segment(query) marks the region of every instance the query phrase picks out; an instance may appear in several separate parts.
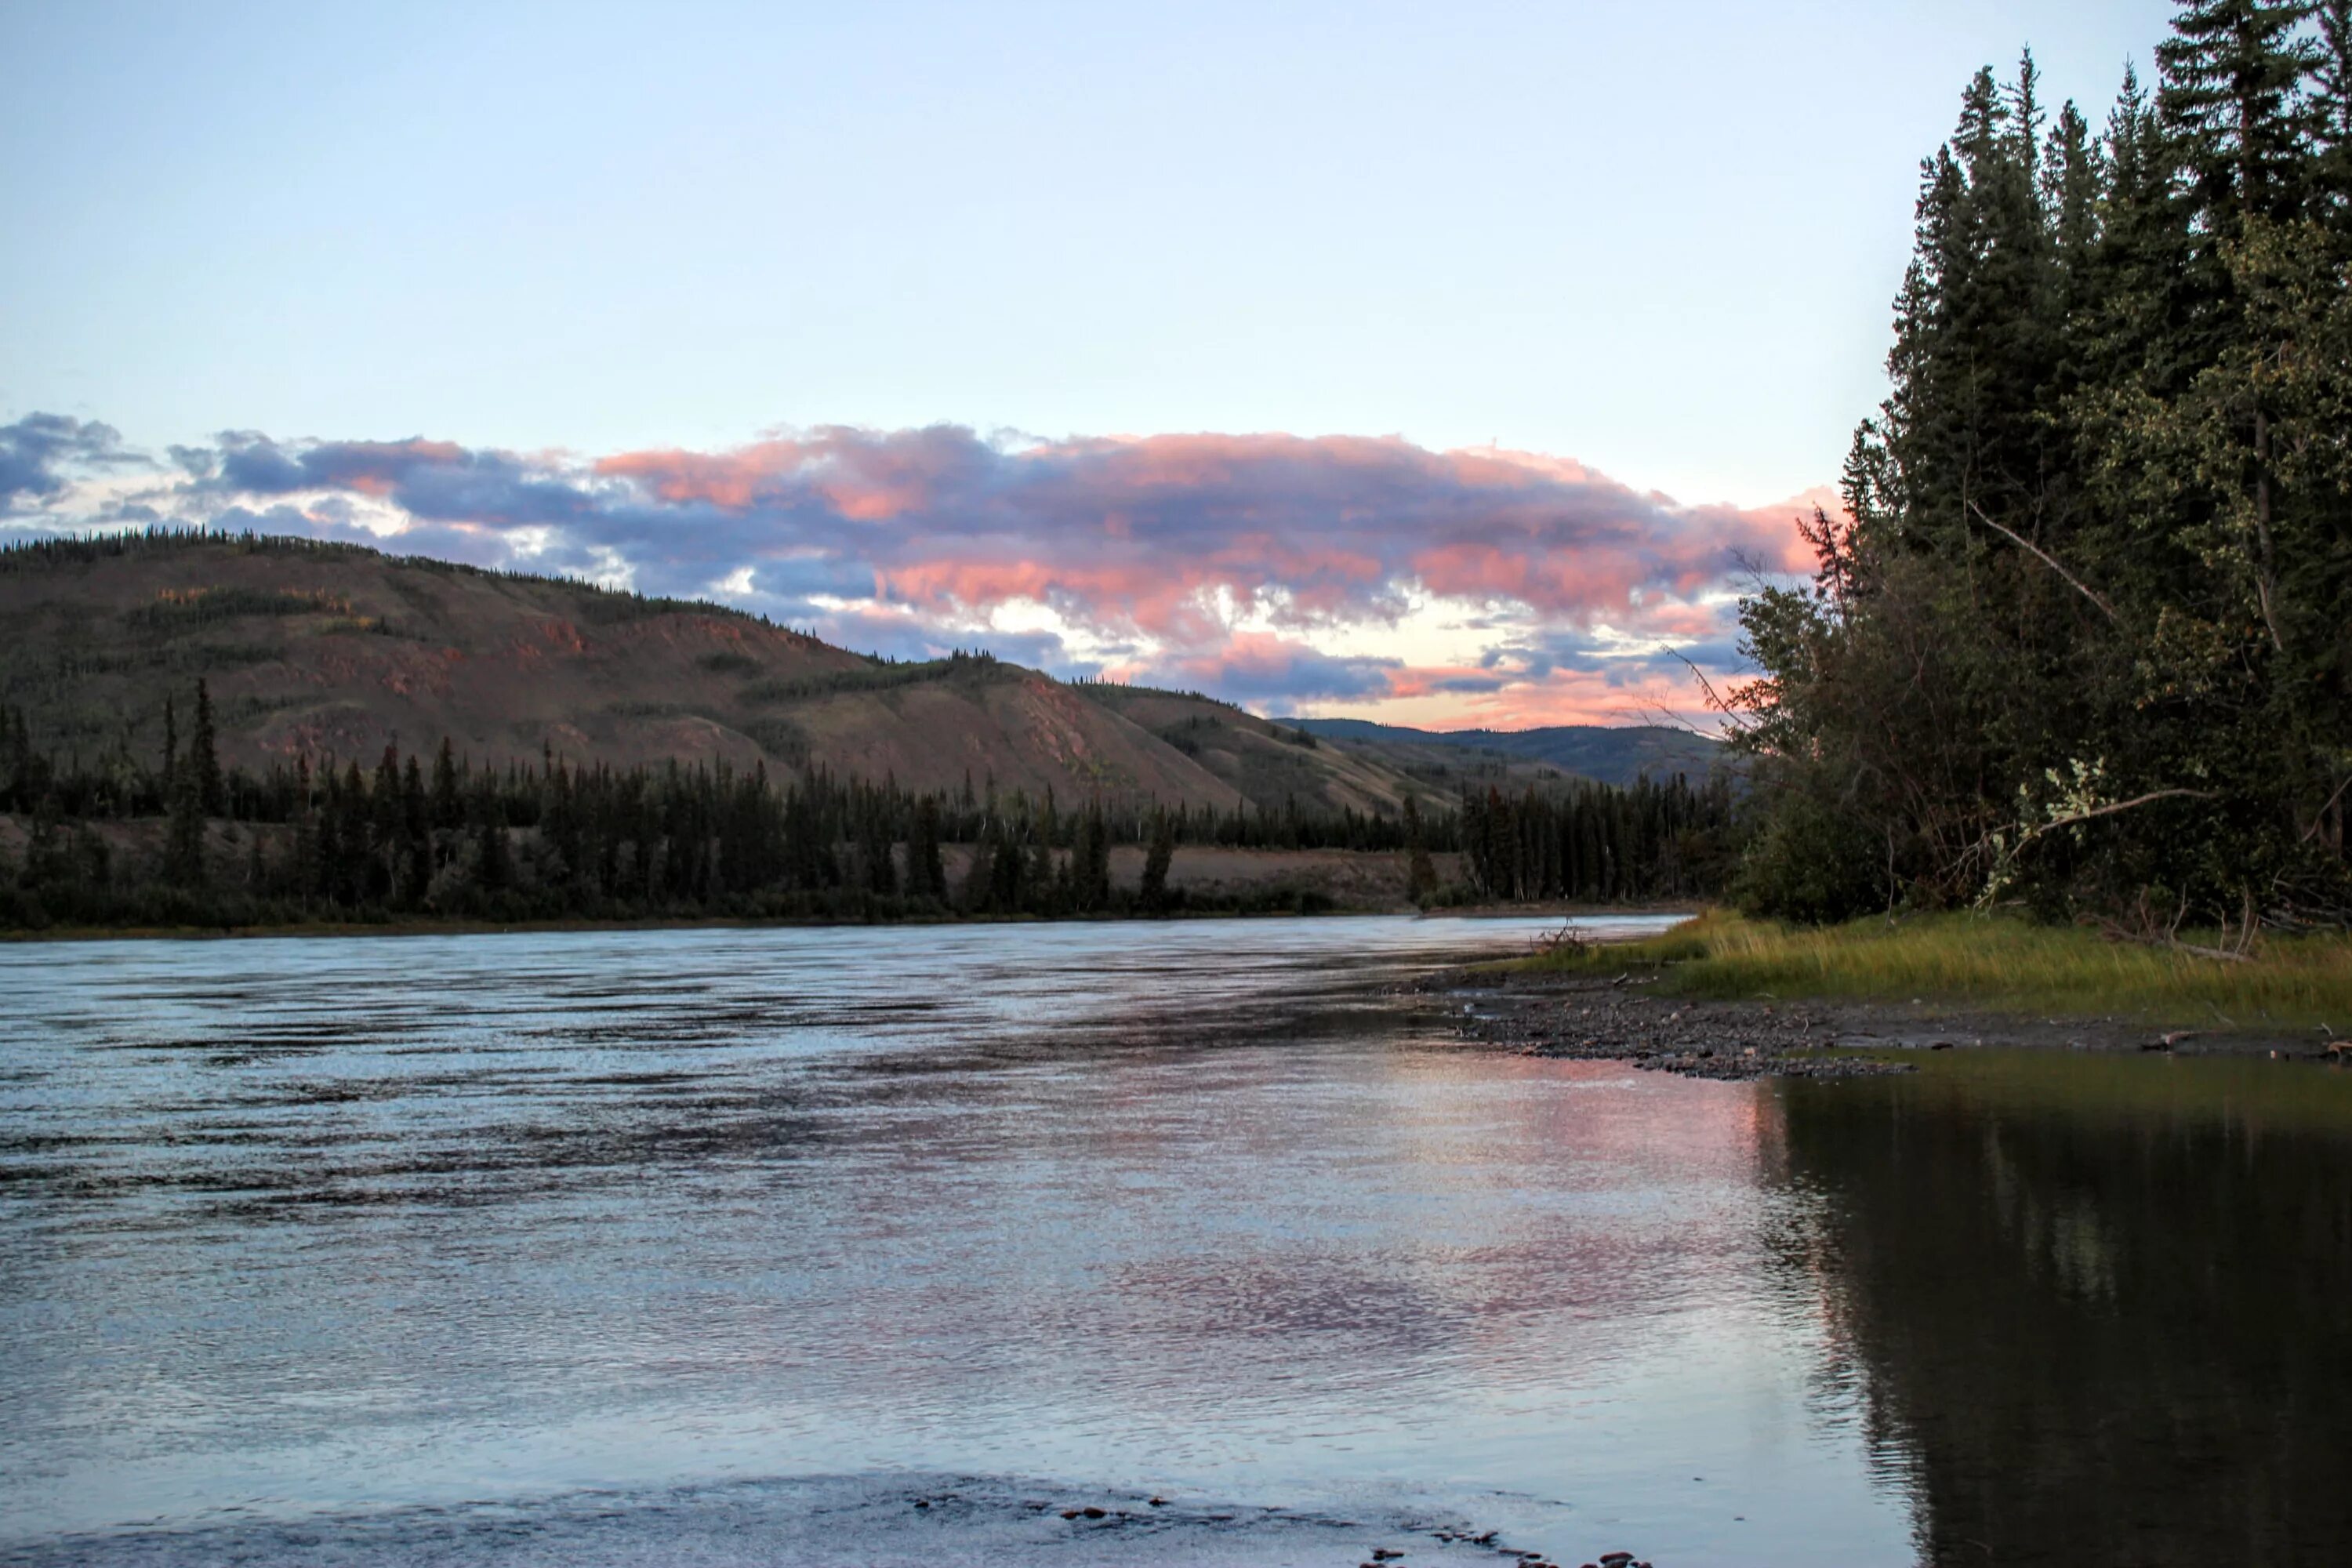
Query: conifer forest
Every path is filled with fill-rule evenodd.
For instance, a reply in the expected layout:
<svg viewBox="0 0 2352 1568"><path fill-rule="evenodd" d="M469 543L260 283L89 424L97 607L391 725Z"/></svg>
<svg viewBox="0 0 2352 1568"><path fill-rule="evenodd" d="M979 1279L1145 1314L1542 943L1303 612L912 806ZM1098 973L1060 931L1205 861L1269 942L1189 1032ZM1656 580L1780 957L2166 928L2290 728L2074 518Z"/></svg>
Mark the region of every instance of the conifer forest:
<svg viewBox="0 0 2352 1568"><path fill-rule="evenodd" d="M1579 781L1551 791L1464 788L1454 814L1271 811L1060 802L968 782L959 793L920 793L814 770L792 778L706 763L621 771L544 755L536 765L478 766L444 742L427 757L388 749L372 763L302 756L257 774L219 763L210 694L203 681L167 710L163 750L151 761L120 750L91 764L43 749L21 710L0 705L0 811L23 815L29 827L18 863L0 866L0 926L271 925L399 920L886 919L1320 911L1332 906L1312 891L1275 888L1203 898L1169 881L1179 845L1251 849L1395 851L1407 857L1408 892L1419 901L1639 900L1701 895L1720 881L1736 803L1727 781L1641 783L1628 790ZM1109 858L1115 846L1140 847L1143 863L1133 885L1113 882ZM1441 881L1432 854L1459 854L1461 879Z"/></svg>
<svg viewBox="0 0 2352 1568"><path fill-rule="evenodd" d="M1744 647L1760 673L1715 694L1751 765L1759 810L1739 889L1752 911L1822 921L1881 908L2009 905L2148 935L2189 922L2340 926L2352 912L2346 833L2352 770L2352 5L2204 0L2183 7L2146 77L2128 71L2104 118L2048 101L2030 54L2004 79L1987 68L1966 86L1952 138L1922 164L1914 256L1895 300L1889 396L1855 433L1842 477L1845 516L1817 512L1804 529L1819 567L1810 586L1766 588L1743 603Z"/></svg>

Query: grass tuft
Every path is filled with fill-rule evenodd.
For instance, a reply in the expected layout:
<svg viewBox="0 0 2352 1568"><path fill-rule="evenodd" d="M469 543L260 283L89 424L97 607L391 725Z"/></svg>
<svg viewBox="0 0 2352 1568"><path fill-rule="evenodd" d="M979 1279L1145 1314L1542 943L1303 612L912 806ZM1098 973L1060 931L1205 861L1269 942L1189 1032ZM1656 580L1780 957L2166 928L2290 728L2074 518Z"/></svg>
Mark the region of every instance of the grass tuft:
<svg viewBox="0 0 2352 1568"><path fill-rule="evenodd" d="M2263 937L2246 963L2234 963L2106 938L2090 929L2039 926L2011 917L1969 914L1914 915L1891 922L1878 916L1828 928L1796 928L1713 910L1655 938L1538 955L1520 966L1540 972L1663 971L1657 987L1668 994L1722 999L1809 996L1958 1004L2011 1012L2128 1016L2186 1026L2330 1026L2352 1033L2352 937L2338 933Z"/></svg>

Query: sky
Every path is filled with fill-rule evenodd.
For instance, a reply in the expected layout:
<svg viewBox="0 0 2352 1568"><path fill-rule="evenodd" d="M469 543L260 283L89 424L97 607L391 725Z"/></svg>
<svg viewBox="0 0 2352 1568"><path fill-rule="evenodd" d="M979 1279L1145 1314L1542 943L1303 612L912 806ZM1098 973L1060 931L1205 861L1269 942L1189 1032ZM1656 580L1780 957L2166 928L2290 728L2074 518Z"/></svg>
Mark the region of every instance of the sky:
<svg viewBox="0 0 2352 1568"><path fill-rule="evenodd" d="M0 534L186 521L304 532L730 602L894 658L978 646L1056 671L1204 689L1268 712L1350 713L1441 727L1629 721L1697 709L1690 668L1733 673L1738 594L1801 564L1790 520L1833 479L1855 422L1875 404L1921 159L1948 133L1968 74L2032 46L2049 92L2103 112L2128 58L2145 64L2171 12L2163 3L1185 5L142 6L0 3Z"/></svg>

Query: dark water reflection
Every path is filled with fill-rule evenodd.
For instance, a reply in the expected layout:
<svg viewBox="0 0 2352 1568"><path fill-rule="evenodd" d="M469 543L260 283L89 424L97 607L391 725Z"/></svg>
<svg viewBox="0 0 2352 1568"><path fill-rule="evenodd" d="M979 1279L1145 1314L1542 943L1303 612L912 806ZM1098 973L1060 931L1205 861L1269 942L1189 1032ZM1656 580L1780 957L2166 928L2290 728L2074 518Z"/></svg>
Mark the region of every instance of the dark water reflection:
<svg viewBox="0 0 2352 1568"><path fill-rule="evenodd" d="M1665 1563L2334 1560L2350 1535L2335 1474L2347 1408L2348 1086L2336 1075L2275 1065L1936 1056L1916 1079L1733 1086L1459 1050L1444 1018L1383 994L1384 984L1442 957L1524 944L1531 925L1326 921L915 931L591 933L454 941L100 944L0 950L0 1558L38 1562L1358 1562L1382 1539L1424 1563L1466 1552L1427 1533L1450 1520L1579 1562L1622 1543ZM1076 1539L1049 1501L1095 1495L1110 1511L1100 1535Z"/></svg>
<svg viewBox="0 0 2352 1568"><path fill-rule="evenodd" d="M1795 1265L1819 1271L1837 1312L1838 1337L1865 1371L1873 1440L1914 1478L1925 1553L1936 1562L2336 1563L2352 1552L2352 1088L2339 1073L2267 1062L1952 1055L1926 1074L1844 1093L1835 1086L1790 1083L1780 1096L1786 1183L1820 1205Z"/></svg>

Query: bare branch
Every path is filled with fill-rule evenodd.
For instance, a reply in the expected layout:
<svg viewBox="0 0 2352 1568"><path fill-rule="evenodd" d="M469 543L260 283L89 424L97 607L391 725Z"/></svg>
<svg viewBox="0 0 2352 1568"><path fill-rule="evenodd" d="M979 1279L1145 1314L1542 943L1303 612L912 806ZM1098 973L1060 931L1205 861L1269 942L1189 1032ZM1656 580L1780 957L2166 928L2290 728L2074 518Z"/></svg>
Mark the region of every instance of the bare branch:
<svg viewBox="0 0 2352 1568"><path fill-rule="evenodd" d="M1744 724L1735 716L1729 700L1723 696L1694 661L1679 650L1668 649L1674 658L1684 664L1698 685L1708 709L1723 717L1724 724L1720 731L1711 736L1661 706L1658 710L1670 725L1719 742L1734 741L1754 731L1753 722Z"/></svg>
<svg viewBox="0 0 2352 1568"><path fill-rule="evenodd" d="M2304 834L2301 842L2307 843L2318 834L2326 823L2327 813L2344 795L2347 787L2352 787L2352 774L2347 774L2315 815L2312 826Z"/></svg>
<svg viewBox="0 0 2352 1568"><path fill-rule="evenodd" d="M1970 499L1966 505L1983 523L1996 531L2035 556L2098 607L2111 622L2119 622L2120 618L2111 605L2099 595L2069 572L2047 552L2022 536L1990 518L1974 500Z"/></svg>

